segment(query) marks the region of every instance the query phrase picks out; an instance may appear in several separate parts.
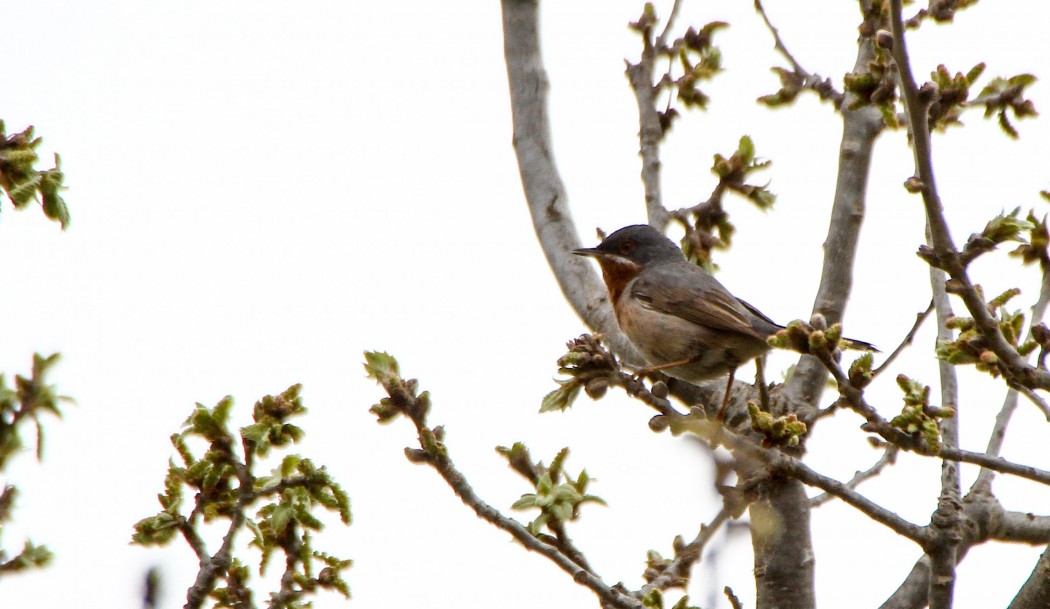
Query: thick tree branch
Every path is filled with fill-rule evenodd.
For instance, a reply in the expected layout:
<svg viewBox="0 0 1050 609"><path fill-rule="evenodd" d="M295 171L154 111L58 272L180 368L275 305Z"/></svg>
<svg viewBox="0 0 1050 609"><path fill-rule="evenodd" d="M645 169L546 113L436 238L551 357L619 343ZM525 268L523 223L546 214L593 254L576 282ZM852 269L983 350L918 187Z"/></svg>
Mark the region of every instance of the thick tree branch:
<svg viewBox="0 0 1050 609"><path fill-rule="evenodd" d="M1048 547L1039 558L1030 576L1023 585L1009 605L1007 609L1039 609L1050 607L1050 547Z"/></svg>
<svg viewBox="0 0 1050 609"><path fill-rule="evenodd" d="M853 265L865 210L866 191L875 140L883 128L883 122L877 110L868 107L843 111L843 131L840 147L836 188L827 236L823 246L824 258L820 282L813 306L813 315L822 315L829 325L840 322L851 291L853 275ZM809 418L815 411L827 377L824 368L815 358L803 356L783 392L792 409L802 408L805 412L799 412L800 418ZM860 38L856 65L858 69L870 61L873 54L870 40Z"/></svg>
<svg viewBox="0 0 1050 609"><path fill-rule="evenodd" d="M568 204L568 196L554 162L547 103L548 81L541 56L538 27L538 0L501 0L504 35L504 50L510 93L514 135L513 141L525 195L537 235L548 262L568 302L589 327L605 336L616 352L631 362L644 361L618 328L604 284L587 261L570 253L581 245Z"/></svg>

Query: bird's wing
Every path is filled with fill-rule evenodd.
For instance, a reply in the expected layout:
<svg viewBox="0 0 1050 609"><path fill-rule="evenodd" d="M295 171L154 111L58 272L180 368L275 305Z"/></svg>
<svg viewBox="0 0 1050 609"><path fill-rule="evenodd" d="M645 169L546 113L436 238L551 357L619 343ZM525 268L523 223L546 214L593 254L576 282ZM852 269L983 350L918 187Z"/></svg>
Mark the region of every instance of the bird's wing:
<svg viewBox="0 0 1050 609"><path fill-rule="evenodd" d="M650 268L634 282L631 293L648 308L717 330L745 334L764 341L766 337L753 327L754 316L776 325L752 307L743 303L730 294L718 281L701 269L691 264L674 264Z"/></svg>

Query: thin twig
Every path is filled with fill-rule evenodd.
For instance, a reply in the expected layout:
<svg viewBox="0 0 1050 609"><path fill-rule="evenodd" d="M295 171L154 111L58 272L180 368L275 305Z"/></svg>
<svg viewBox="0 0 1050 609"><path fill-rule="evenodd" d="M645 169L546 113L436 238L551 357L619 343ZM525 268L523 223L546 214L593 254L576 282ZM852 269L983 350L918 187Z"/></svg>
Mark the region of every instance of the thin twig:
<svg viewBox="0 0 1050 609"><path fill-rule="evenodd" d="M979 465L997 472L1012 475L1050 485L1050 471L1011 462L1000 457L992 456L987 454L950 448L944 448L937 454L942 458Z"/></svg>
<svg viewBox="0 0 1050 609"><path fill-rule="evenodd" d="M923 312L916 314L916 319L912 327L900 343L881 365L876 368L872 373L873 377L877 376L885 369L902 353L904 349L911 345L918 331L934 309L934 303L931 298L929 305Z"/></svg>
<svg viewBox="0 0 1050 609"><path fill-rule="evenodd" d="M723 591L733 609L743 609L743 605L739 599L732 590L730 586L725 586Z"/></svg>
<svg viewBox="0 0 1050 609"><path fill-rule="evenodd" d="M1023 386L1013 387L1027 398L1039 409L1049 423L1050 421L1050 405L1044 400L1033 390Z"/></svg>
<svg viewBox="0 0 1050 609"><path fill-rule="evenodd" d="M607 585L593 572L581 566L578 562L555 547L537 538L522 524L503 515L500 511L483 501L474 491L462 473L456 469L438 433L428 427L426 419L429 406L418 398L407 382L398 376L394 375L377 379L390 397L391 404L416 427L421 449L406 449L406 455L414 462L425 463L435 469L457 496L483 520L508 533L528 550L541 554L571 576L575 582L593 591L602 601L603 605L620 609L643 609L641 602L627 594Z"/></svg>
<svg viewBox="0 0 1050 609"><path fill-rule="evenodd" d="M681 0L674 0L672 7L663 29L656 39L656 44L657 48L662 48L666 46L666 40L677 18L682 3Z"/></svg>
<svg viewBox="0 0 1050 609"><path fill-rule="evenodd" d="M772 24L760 0L754 0L754 7L760 16L773 37L774 38L775 48L791 65L794 71L800 75L809 75L789 51L779 35L778 29Z"/></svg>
<svg viewBox="0 0 1050 609"><path fill-rule="evenodd" d="M842 108L845 95L831 85L830 79L822 80L819 75L811 73L804 69L787 48L780 36L778 30L771 22L760 0L754 0L755 9L761 17L772 36L775 44L774 48L791 64L793 72L801 80L804 87L813 90L823 99L830 99L836 108Z"/></svg>
<svg viewBox="0 0 1050 609"><path fill-rule="evenodd" d="M863 482L879 475L884 468L889 465L895 464L900 448L893 444L886 444L885 449L880 457L872 466L867 469L862 471L858 470L850 480L844 485L851 489L855 489ZM817 507L836 497L831 494L826 492L812 498L810 502L811 507Z"/></svg>
<svg viewBox="0 0 1050 609"><path fill-rule="evenodd" d="M721 527L732 516L729 508L723 507L710 523L701 526L700 530L694 540L682 547L680 551L676 552L676 556L664 571L641 589L640 593L644 596L654 589L665 590L689 571L694 564L700 560L704 547Z"/></svg>

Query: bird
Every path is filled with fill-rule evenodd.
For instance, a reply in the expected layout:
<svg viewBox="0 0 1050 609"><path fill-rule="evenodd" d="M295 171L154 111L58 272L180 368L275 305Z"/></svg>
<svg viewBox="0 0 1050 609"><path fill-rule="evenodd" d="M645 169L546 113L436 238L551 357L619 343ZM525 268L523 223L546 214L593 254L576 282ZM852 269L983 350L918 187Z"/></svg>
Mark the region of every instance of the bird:
<svg viewBox="0 0 1050 609"><path fill-rule="evenodd" d="M659 370L675 378L694 384L728 374L729 378L718 421L724 420L734 375L737 367L771 350L767 339L784 328L750 304L736 297L716 279L700 267L688 261L680 248L662 233L649 225L630 225L615 231L594 248L574 249L573 254L596 259L601 269L618 325L630 342L644 357L649 367L637 372L638 377ZM845 341L851 346L874 349L871 345L858 341Z"/></svg>

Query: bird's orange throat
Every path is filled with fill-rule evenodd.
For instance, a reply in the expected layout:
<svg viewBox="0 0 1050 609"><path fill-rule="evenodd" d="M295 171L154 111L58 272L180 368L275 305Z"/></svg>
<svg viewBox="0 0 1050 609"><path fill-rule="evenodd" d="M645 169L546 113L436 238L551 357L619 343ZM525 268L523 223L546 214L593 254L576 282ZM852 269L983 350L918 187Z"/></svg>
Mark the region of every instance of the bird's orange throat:
<svg viewBox="0 0 1050 609"><path fill-rule="evenodd" d="M628 283L640 274L645 267L626 259L617 257L603 257L598 260L602 270L603 278L609 291L611 301L615 306Z"/></svg>

